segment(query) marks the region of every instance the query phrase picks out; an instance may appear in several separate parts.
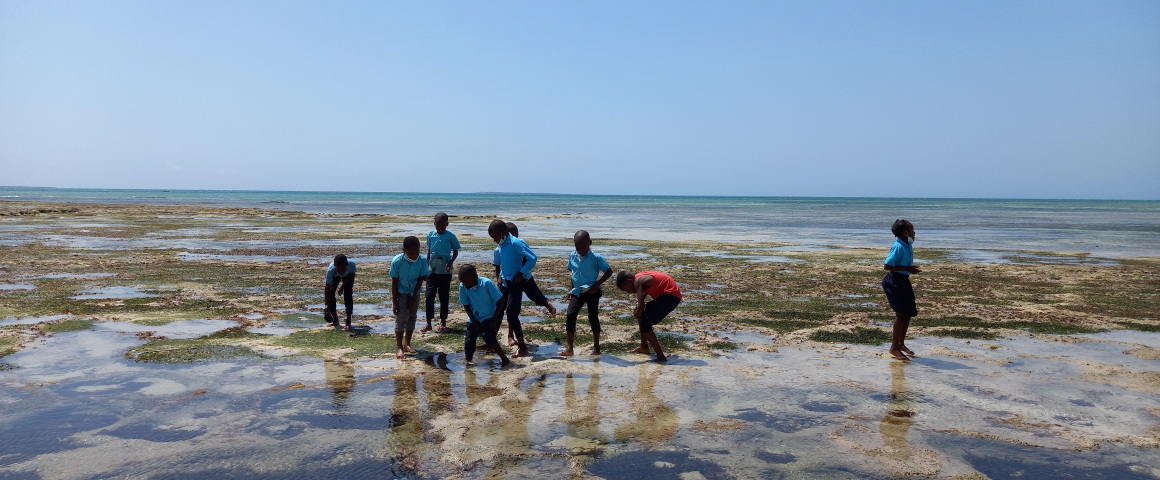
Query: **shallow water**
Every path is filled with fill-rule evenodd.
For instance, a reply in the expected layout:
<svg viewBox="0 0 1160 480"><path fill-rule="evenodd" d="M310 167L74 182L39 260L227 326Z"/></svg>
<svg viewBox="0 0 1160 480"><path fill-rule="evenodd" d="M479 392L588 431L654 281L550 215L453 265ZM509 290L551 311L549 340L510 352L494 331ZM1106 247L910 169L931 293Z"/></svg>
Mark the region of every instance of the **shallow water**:
<svg viewBox="0 0 1160 480"><path fill-rule="evenodd" d="M33 316L19 318L15 317L11 317L0 319L0 326L15 325L30 325L45 322L50 322L70 318L74 315L68 314L59 314L55 315Z"/></svg>
<svg viewBox="0 0 1160 480"><path fill-rule="evenodd" d="M69 298L78 300L97 299L116 299L156 297L157 295L144 292L140 289L136 287L126 286L109 286L107 287L98 287L79 290L77 295L70 296Z"/></svg>
<svg viewBox="0 0 1160 480"><path fill-rule="evenodd" d="M880 357L882 347L782 348L777 352L729 351L718 357L676 357L667 365L650 364L638 355L551 359L559 350L543 345L532 363L501 370L490 356L479 357L477 367L465 366L462 354L428 355L414 361L364 360L353 365L307 358L206 362L178 365L140 364L124 358L124 351L141 343L125 324L99 323L96 330L59 333L3 360L17 368L0 374L0 473L44 478L113 477L218 478L235 475L308 478L437 478L457 472L465 478L525 475L560 478L578 470L605 478L756 478L876 478L899 475L945 477L979 471L993 478L1054 478L1065 473L1076 478L1148 478L1160 465L1160 451L1132 444L1147 441L1160 418L1147 409L1160 407L1160 392L1132 384L1129 377L1092 375L1092 365L1117 365L1129 372L1160 372L1160 362L1124 354L1132 345L1097 342L1058 342L1059 337L1000 339L977 345L954 339L919 338L909 342L920 356L907 365ZM167 333L205 331L212 320L169 323ZM1141 343L1160 343L1159 334L1140 334ZM742 342L744 332L719 332Z"/></svg>
<svg viewBox="0 0 1160 480"><path fill-rule="evenodd" d="M0 284L0 291L7 291L28 290L32 290L36 288L36 286L31 284Z"/></svg>

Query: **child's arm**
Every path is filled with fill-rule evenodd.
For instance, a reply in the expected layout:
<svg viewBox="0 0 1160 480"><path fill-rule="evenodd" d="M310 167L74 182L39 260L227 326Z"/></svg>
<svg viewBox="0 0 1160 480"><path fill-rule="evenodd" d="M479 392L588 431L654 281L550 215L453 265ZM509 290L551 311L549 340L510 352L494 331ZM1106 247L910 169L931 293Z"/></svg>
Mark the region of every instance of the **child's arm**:
<svg viewBox="0 0 1160 480"><path fill-rule="evenodd" d="M499 265L494 265L496 283L502 283L501 274L501 266Z"/></svg>
<svg viewBox="0 0 1160 480"><path fill-rule="evenodd" d="M496 303L496 308L492 318L491 319L491 330L498 330L500 320L504 313L504 305L503 305L505 298L501 297Z"/></svg>
<svg viewBox="0 0 1160 480"><path fill-rule="evenodd" d="M884 264L884 270L891 271L889 272L903 271L916 274L921 273L921 270L916 267L912 266L907 267Z"/></svg>
<svg viewBox="0 0 1160 480"><path fill-rule="evenodd" d="M418 277L413 293L412 292L409 304L409 309L413 309L417 307L419 296L419 294L426 279L426 275L422 275Z"/></svg>
<svg viewBox="0 0 1160 480"><path fill-rule="evenodd" d="M637 299L637 305L634 309L634 316L639 319L644 310L646 295L645 291L647 288L645 285L645 275L638 275L634 281L634 287L636 291ZM653 279L650 275L649 280Z"/></svg>
<svg viewBox="0 0 1160 480"><path fill-rule="evenodd" d="M398 288L399 278L392 276L391 281L392 308L395 315L399 314L398 293Z"/></svg>
<svg viewBox="0 0 1160 480"><path fill-rule="evenodd" d="M597 288L608 280L612 275L614 270L609 267L606 271L605 269L603 276L596 282L592 286L592 288Z"/></svg>

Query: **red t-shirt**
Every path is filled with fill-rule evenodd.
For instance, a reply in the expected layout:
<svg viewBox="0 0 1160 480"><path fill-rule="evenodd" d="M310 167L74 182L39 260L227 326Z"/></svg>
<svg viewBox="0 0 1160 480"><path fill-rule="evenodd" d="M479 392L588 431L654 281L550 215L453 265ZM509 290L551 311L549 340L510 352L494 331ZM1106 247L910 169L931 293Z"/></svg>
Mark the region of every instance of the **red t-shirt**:
<svg viewBox="0 0 1160 480"><path fill-rule="evenodd" d="M679 298L683 298L677 284L673 278L665 274L653 271L642 271L636 275L648 275L653 277L654 281L651 287L644 292L655 300L660 294L669 294Z"/></svg>

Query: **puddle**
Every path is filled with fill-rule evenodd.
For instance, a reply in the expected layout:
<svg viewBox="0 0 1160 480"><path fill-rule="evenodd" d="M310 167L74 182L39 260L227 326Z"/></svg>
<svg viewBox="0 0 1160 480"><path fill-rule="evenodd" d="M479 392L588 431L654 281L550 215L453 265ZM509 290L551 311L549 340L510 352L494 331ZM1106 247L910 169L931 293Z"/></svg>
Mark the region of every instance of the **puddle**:
<svg viewBox="0 0 1160 480"><path fill-rule="evenodd" d="M183 320L170 322L163 325L143 325L130 322L96 322L93 327L98 331L115 332L133 334L140 332L153 332L154 336L164 336L170 338L195 338L219 331L224 329L238 326L237 321L218 319L198 319L194 320Z"/></svg>
<svg viewBox="0 0 1160 480"><path fill-rule="evenodd" d="M743 330L732 331L718 330L708 330L707 332L710 336L710 341L728 341L736 343L743 343L765 345L773 344L773 338L764 334Z"/></svg>
<svg viewBox="0 0 1160 480"><path fill-rule="evenodd" d="M62 273L58 274L50 274L37 277L43 279L65 279L63 278L74 279L99 278L112 277L118 275L114 273L82 273L78 274L68 273Z"/></svg>
<svg viewBox="0 0 1160 480"><path fill-rule="evenodd" d="M0 291L5 291L28 290L32 290L36 288L36 286L31 284L0 284Z"/></svg>
<svg viewBox="0 0 1160 480"><path fill-rule="evenodd" d="M200 253L179 252L178 255L181 260L188 261L202 261L207 260L230 261L246 261L269 262L292 261L304 260L306 257L291 256L253 255L204 254Z"/></svg>
<svg viewBox="0 0 1160 480"><path fill-rule="evenodd" d="M393 312L389 302L385 304L364 304L354 303L352 311L352 315L357 316L394 316ZM306 306L307 309L320 312L324 310L325 304L312 304ZM341 303L337 305L337 311L342 320L345 320L345 307Z"/></svg>
<svg viewBox="0 0 1160 480"><path fill-rule="evenodd" d="M157 295L144 292L137 287L125 286L111 286L107 287L99 287L79 290L77 295L69 296L70 299L84 300L89 299L116 299L156 297Z"/></svg>
<svg viewBox="0 0 1160 480"><path fill-rule="evenodd" d="M60 314L56 315L36 316L18 318L16 317L11 317L0 319L0 326L15 325L30 325L44 322L48 322L65 319L73 317L71 314Z"/></svg>

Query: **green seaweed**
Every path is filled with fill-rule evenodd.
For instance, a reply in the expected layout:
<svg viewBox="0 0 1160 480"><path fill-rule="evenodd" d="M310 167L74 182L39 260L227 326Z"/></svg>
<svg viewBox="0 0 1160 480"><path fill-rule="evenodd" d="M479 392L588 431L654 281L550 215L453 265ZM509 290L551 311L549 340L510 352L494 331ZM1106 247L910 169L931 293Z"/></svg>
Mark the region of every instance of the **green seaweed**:
<svg viewBox="0 0 1160 480"><path fill-rule="evenodd" d="M94 320L80 319L69 319L41 325L39 329L43 332L56 333L66 332L91 329L94 324Z"/></svg>
<svg viewBox="0 0 1160 480"><path fill-rule="evenodd" d="M712 342L707 345L707 348L711 350L733 350L737 348L738 344L733 342L725 341L720 341L716 342Z"/></svg>
<svg viewBox="0 0 1160 480"><path fill-rule="evenodd" d="M979 327L986 323L982 318L969 316L940 316L938 317L918 317L912 318L910 325L924 327ZM894 321L895 317L887 317L890 322Z"/></svg>
<svg viewBox="0 0 1160 480"><path fill-rule="evenodd" d="M255 359L268 358L246 346L236 345L202 344L181 344L160 348L144 350L133 349L125 356L138 362L153 363L190 363L202 361L216 361L246 358Z"/></svg>
<svg viewBox="0 0 1160 480"><path fill-rule="evenodd" d="M997 338L997 335L989 331L980 329L960 328L952 328L948 329L943 329L927 331L923 333L939 337L945 337L965 339L974 339L991 340Z"/></svg>
<svg viewBox="0 0 1160 480"><path fill-rule="evenodd" d="M1136 322L1119 321L1114 323L1116 323L1128 329L1146 332L1160 332L1160 325L1147 324Z"/></svg>
<svg viewBox="0 0 1160 480"><path fill-rule="evenodd" d="M809 339L813 341L829 343L843 343L873 345L880 345L883 343L891 341L891 334L885 330L857 327L853 332L843 331L817 331L810 335Z"/></svg>
<svg viewBox="0 0 1160 480"><path fill-rule="evenodd" d="M19 342L19 337L0 337L0 358L16 352L16 347Z"/></svg>

